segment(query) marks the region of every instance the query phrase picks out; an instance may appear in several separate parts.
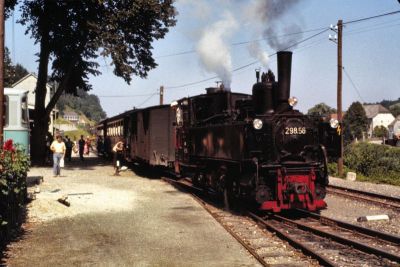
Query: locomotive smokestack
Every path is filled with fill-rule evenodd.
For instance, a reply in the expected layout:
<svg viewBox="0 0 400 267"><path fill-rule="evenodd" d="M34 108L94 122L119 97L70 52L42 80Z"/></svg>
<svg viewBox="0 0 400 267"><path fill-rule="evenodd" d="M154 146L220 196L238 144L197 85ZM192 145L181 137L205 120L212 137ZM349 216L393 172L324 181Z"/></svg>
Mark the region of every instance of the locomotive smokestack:
<svg viewBox="0 0 400 267"><path fill-rule="evenodd" d="M288 51L278 51L277 54L277 60L278 60L277 64L278 70L278 84L277 101L279 106L280 106L279 110L284 110L289 108L288 100L290 96L291 71L292 57L292 52Z"/></svg>

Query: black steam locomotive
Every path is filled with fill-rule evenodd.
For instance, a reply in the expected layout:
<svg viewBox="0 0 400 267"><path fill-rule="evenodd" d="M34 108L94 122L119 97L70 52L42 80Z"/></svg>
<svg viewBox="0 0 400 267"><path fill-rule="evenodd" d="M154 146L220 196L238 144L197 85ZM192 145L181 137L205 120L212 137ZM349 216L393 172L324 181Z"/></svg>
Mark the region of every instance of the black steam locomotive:
<svg viewBox="0 0 400 267"><path fill-rule="evenodd" d="M126 155L128 159L144 161L151 165L161 165L172 168L176 174L191 178L194 184L219 192L224 198L227 205L234 199L246 199L259 203L260 209L278 212L285 209L300 208L316 210L326 207L324 200L325 188L328 183L327 162L328 155L334 157L340 153L340 126L336 121L326 122L319 118L304 115L293 107L297 102L296 98L290 98L291 52L278 52L278 83L271 71L261 76L257 75L257 83L253 85L252 95L231 92L222 88L207 88L207 94L182 99L173 103L169 106L158 106L140 110L133 110L104 121L98 126L100 134L112 145L114 138L123 137L127 145ZM113 125L117 125L117 129L113 131Z"/></svg>

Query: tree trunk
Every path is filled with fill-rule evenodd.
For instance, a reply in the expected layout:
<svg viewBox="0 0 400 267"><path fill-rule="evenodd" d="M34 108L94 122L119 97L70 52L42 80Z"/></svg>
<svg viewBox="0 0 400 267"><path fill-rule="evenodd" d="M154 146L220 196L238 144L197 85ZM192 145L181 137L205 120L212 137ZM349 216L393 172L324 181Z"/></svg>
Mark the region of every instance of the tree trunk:
<svg viewBox="0 0 400 267"><path fill-rule="evenodd" d="M47 82L48 74L48 65L50 53L49 42L49 31L47 26L41 28L43 29L40 45L38 76L35 93L34 125L32 130L31 141L31 147L30 151L31 155L31 160L32 164L37 165L45 165L47 151L46 146L46 136L48 132L49 122L49 116L46 116L46 112L45 101L47 90L46 86ZM46 16L40 16L44 18L41 22L44 26L47 23Z"/></svg>

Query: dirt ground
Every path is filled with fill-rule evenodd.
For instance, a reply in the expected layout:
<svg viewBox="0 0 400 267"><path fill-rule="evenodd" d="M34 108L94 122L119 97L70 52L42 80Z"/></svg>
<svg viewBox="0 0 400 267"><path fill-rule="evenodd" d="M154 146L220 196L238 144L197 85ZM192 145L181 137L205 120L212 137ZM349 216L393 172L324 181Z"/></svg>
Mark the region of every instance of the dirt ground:
<svg viewBox="0 0 400 267"><path fill-rule="evenodd" d="M188 195L180 192L171 186L159 180L141 177L129 170L118 177L112 176L113 170L109 163L95 158L87 158L83 163L76 159L62 170L61 177L52 177L51 168L34 168L30 171L29 176L44 176L44 182L35 189L41 193L36 194L37 199L28 205L28 219L24 226L25 233L16 241L9 245L0 265L13 266L259 266L257 261L206 212ZM56 200L63 196L67 196L71 206L67 207Z"/></svg>

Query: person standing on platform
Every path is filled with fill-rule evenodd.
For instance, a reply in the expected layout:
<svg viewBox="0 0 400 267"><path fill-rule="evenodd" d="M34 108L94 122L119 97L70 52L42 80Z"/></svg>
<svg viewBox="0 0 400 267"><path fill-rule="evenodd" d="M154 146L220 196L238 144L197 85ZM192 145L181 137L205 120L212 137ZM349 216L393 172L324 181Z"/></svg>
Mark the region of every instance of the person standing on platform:
<svg viewBox="0 0 400 267"><path fill-rule="evenodd" d="M67 140L65 144L66 148L66 159L70 162L71 162L72 156L73 143L67 135Z"/></svg>
<svg viewBox="0 0 400 267"><path fill-rule="evenodd" d="M122 162L122 159L124 144L122 139L120 139L119 142L116 143L113 148L114 160L113 160L115 172L114 174L115 176L119 176L121 174L119 174Z"/></svg>
<svg viewBox="0 0 400 267"><path fill-rule="evenodd" d="M78 143L79 152L80 160L82 161L84 160L83 153L84 155L85 141L83 135L81 135L81 137Z"/></svg>
<svg viewBox="0 0 400 267"><path fill-rule="evenodd" d="M60 164L61 160L63 160L65 155L66 149L65 143L64 143L61 135L58 135L55 141L53 141L50 147L50 148L53 153L53 176L55 177L60 176L60 171L61 167Z"/></svg>

